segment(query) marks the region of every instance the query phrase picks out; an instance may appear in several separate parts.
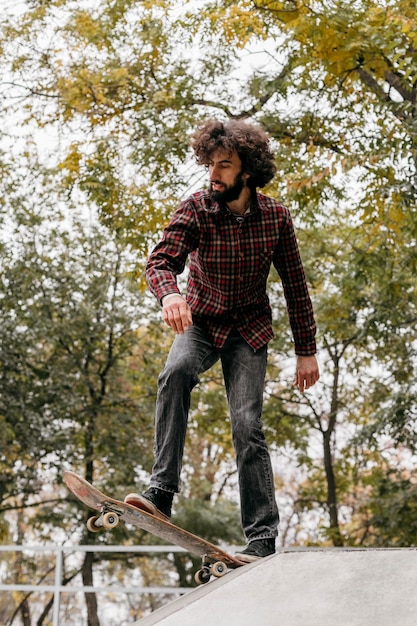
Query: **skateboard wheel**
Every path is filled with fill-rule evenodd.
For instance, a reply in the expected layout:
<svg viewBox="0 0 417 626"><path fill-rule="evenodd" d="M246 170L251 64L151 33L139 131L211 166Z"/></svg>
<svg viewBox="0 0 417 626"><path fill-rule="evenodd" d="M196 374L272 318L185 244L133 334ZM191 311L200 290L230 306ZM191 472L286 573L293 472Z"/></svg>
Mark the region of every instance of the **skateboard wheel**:
<svg viewBox="0 0 417 626"><path fill-rule="evenodd" d="M210 573L211 572L206 569L199 569L195 574L194 578L197 584L201 585L202 584L208 583L210 579Z"/></svg>
<svg viewBox="0 0 417 626"><path fill-rule="evenodd" d="M103 515L102 522L102 524L105 529L111 529L117 526L119 522L119 518L117 514L110 512L108 512Z"/></svg>
<svg viewBox="0 0 417 626"><path fill-rule="evenodd" d="M212 574L216 577L221 577L227 573L227 567L225 563L221 561L220 561L213 563L211 570Z"/></svg>
<svg viewBox="0 0 417 626"><path fill-rule="evenodd" d="M96 533L101 531L103 527L99 526L96 526L95 523L100 517L101 516L93 516L88 519L86 524L87 528L90 532Z"/></svg>

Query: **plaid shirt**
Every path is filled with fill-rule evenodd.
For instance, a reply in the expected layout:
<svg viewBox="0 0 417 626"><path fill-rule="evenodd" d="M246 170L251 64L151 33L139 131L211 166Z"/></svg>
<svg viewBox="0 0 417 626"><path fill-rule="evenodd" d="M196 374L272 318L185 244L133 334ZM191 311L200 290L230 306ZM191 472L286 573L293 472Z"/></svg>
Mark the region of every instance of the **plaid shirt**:
<svg viewBox="0 0 417 626"><path fill-rule="evenodd" d="M250 212L239 223L227 208L211 200L208 190L194 193L182 202L164 231L162 239L153 250L147 263L146 276L151 291L160 303L167 294L179 293L176 277L183 272L187 258L190 257L186 296L195 324L204 327L215 347L222 347L232 328L236 328L254 350L264 345L273 337L271 309L266 291L266 285L271 263L276 267L282 282L297 355L308 355L316 353L315 336L316 329L312 306L289 210L270 197L257 193L253 196Z"/></svg>

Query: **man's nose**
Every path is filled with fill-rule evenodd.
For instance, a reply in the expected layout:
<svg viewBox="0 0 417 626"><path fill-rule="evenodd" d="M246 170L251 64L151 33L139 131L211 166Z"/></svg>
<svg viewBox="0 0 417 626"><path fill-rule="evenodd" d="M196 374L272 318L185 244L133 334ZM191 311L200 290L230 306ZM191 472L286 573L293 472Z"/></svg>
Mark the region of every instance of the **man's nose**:
<svg viewBox="0 0 417 626"><path fill-rule="evenodd" d="M219 177L219 168L215 165L210 165L209 168L209 174L210 180L217 180Z"/></svg>

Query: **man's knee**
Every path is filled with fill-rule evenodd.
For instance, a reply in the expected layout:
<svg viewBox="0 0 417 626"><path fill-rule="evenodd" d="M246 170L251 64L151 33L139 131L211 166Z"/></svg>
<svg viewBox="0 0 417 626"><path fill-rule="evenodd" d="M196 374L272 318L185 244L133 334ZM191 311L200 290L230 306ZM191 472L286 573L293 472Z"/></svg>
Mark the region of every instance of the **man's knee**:
<svg viewBox="0 0 417 626"><path fill-rule="evenodd" d="M199 380L198 375L192 362L185 354L184 357L171 362L168 361L158 378L158 387L164 387L168 385L174 385L180 387L184 385L189 386L195 386Z"/></svg>

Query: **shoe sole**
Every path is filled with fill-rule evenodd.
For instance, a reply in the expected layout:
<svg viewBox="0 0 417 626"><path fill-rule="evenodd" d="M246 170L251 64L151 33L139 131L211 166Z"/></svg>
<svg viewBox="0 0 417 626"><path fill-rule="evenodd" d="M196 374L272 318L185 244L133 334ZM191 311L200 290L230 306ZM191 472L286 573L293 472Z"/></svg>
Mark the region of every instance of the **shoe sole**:
<svg viewBox="0 0 417 626"><path fill-rule="evenodd" d="M245 555L237 553L236 552L236 557L241 561L248 564L262 559L263 558L259 556L249 555Z"/></svg>
<svg viewBox="0 0 417 626"><path fill-rule="evenodd" d="M162 512L151 502L147 499L139 495L136 495L131 497L127 496L124 501L125 503L135 507L165 521L169 521L171 519Z"/></svg>
<svg viewBox="0 0 417 626"><path fill-rule="evenodd" d="M240 560L246 563L251 563L262 559L272 555L273 553L263 556L253 555L242 553L238 553L237 551L236 555L239 559Z"/></svg>

